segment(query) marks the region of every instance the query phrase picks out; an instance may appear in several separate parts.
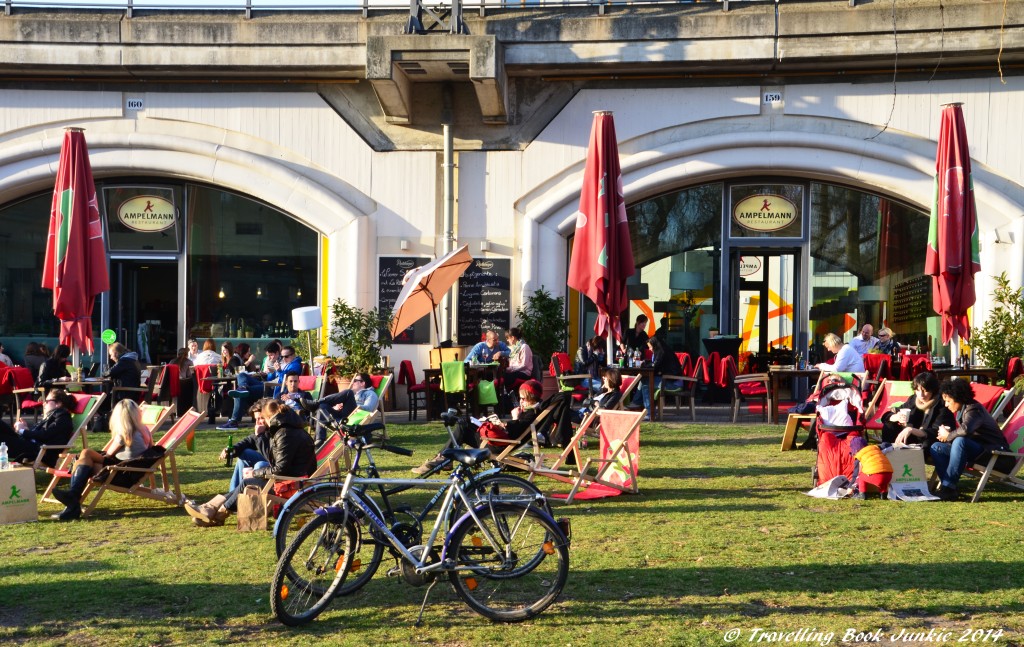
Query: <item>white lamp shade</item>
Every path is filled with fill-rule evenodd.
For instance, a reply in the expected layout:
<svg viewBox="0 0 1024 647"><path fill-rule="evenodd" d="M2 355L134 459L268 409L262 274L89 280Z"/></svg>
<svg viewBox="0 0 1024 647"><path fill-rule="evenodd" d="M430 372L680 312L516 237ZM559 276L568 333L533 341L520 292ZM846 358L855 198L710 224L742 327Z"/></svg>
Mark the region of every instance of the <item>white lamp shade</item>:
<svg viewBox="0 0 1024 647"><path fill-rule="evenodd" d="M309 306L297 308L292 310L293 325L292 328L297 331L312 330L322 327L322 314L319 306Z"/></svg>
<svg viewBox="0 0 1024 647"><path fill-rule="evenodd" d="M671 271L669 278L669 288L675 290L701 290L704 286L704 275L700 272L678 271Z"/></svg>

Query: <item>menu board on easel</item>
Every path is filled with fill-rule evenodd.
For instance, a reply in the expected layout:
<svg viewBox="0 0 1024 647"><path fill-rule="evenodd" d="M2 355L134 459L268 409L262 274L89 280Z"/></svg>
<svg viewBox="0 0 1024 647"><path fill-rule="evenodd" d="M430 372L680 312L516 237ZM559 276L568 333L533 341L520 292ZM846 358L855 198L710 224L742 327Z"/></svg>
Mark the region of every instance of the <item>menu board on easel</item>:
<svg viewBox="0 0 1024 647"><path fill-rule="evenodd" d="M379 310L392 310L403 285L403 279L408 271L414 268L422 266L430 262L430 258L416 258L405 256L380 256L378 260L379 274L378 306ZM425 316L404 331L400 331L393 340L393 344L421 344L430 343L431 316Z"/></svg>
<svg viewBox="0 0 1024 647"><path fill-rule="evenodd" d="M511 305L510 296L511 274L511 259L475 259L460 279L458 291L458 339L460 344L471 345L480 340L483 331L490 329L507 330L511 322Z"/></svg>

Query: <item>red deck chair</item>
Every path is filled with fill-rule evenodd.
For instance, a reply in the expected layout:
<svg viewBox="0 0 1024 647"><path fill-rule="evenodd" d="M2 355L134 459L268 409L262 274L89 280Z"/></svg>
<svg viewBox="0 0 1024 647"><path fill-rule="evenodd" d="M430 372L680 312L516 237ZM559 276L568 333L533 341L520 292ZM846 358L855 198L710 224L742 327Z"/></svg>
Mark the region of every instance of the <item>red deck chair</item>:
<svg viewBox="0 0 1024 647"><path fill-rule="evenodd" d="M905 402L914 395L913 382L907 381L883 380L876 389L875 394L865 412L866 423L865 427L870 430L882 430L881 416L885 413L891 411L893 406Z"/></svg>

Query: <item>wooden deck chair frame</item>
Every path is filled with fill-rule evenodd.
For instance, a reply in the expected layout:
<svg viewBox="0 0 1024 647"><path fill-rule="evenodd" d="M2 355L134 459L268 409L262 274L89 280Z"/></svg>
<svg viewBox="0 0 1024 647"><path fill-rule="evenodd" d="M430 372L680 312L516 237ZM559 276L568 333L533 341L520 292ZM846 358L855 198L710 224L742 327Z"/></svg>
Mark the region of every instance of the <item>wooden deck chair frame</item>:
<svg viewBox="0 0 1024 647"><path fill-rule="evenodd" d="M865 432L869 434L872 438L877 440L876 435L870 432L882 430L882 425L878 420L884 411L879 412L880 408L888 411L896 401L892 399L891 391L895 385L900 385L901 389L905 385L912 385L912 382L900 380L891 380L883 379L879 384L874 395L865 409L864 420ZM899 398L904 396L895 396Z"/></svg>
<svg viewBox="0 0 1024 647"><path fill-rule="evenodd" d="M541 447L538 436L539 429L550 422L549 419L558 404L554 399L549 404L518 437L505 439L491 439L488 444L505 448L495 456L492 456L492 460L524 471L532 471L534 463L514 455L521 451L530 451L536 459L541 453Z"/></svg>
<svg viewBox="0 0 1024 647"><path fill-rule="evenodd" d="M609 410L626 410L626 407L632 399L634 393L639 386L641 381L641 376L633 375L628 376L623 376L623 381L630 378L630 382L622 392L619 401Z"/></svg>
<svg viewBox="0 0 1024 647"><path fill-rule="evenodd" d="M298 482L298 490L303 487L302 481L317 480L333 475L340 474L340 463L343 458L347 461L347 446L341 436L337 433L331 433L327 439L317 450L317 466L312 474L304 476L271 475L262 489L262 496L268 507L268 515L270 511L270 505L286 503L287 498L275 494L274 487L276 483ZM376 411L370 417L376 416Z"/></svg>
<svg viewBox="0 0 1024 647"><path fill-rule="evenodd" d="M568 445L561 451L550 465L545 465L545 460L555 454L542 452L539 447L535 448L535 459L531 466L529 480L532 480L535 475L543 476L567 483L574 483L580 473L578 467L583 461L580 451L581 440L588 434L595 435L600 419L600 411L591 411L581 421ZM575 468L567 467L569 455L573 456Z"/></svg>
<svg viewBox="0 0 1024 647"><path fill-rule="evenodd" d="M602 429L611 420L621 417L621 424L627 425L627 430L622 436L618 446L611 450L606 458L587 458L579 472L566 499L566 505L570 504L578 492L592 484L598 484L625 493L639 493L637 471L634 467L633 457L629 453L629 444L634 435L638 437L640 432L640 425L646 415L646 411L603 411L601 415ZM629 484L625 485L607 478L608 471L616 467L622 469L628 477ZM604 445L606 436L602 430L600 442ZM590 470L592 466L598 468L592 476ZM603 453L603 447L598 449Z"/></svg>
<svg viewBox="0 0 1024 647"><path fill-rule="evenodd" d="M107 479L100 483L90 481L83 496L83 502L92 493L92 497L87 506L83 507L83 516L88 516L95 508L105 492L114 492L136 496L176 506L182 505L186 499L181 492L179 476L176 463L176 450L186 439L206 414L191 408L177 419L172 426L157 443L165 448L165 453L148 467L109 466ZM114 477L123 473L137 473L141 476L131 487L123 487L113 484Z"/></svg>
<svg viewBox="0 0 1024 647"><path fill-rule="evenodd" d="M105 393L85 395L81 394L72 394L80 402L82 398L89 398L89 402L85 406L82 413L72 413L73 431L67 443L63 445L42 445L33 463L33 468L37 470L48 470L48 466L43 461L45 454L50 451L60 449L61 453L56 462L56 467L69 467L74 462L77 452L69 452L79 438L83 448L87 447L87 429L88 425L96 414L106 397Z"/></svg>
<svg viewBox="0 0 1024 647"><path fill-rule="evenodd" d="M977 486L971 500L972 503L977 502L985 488L991 482L1008 485L1017 489L1024 490L1024 479L1020 475L1020 471L1024 463L1024 400L1011 413L1002 427L1003 432L1012 451L992 451L987 464L976 464L969 466L965 473L974 474L979 477ZM1005 458L1013 461L1012 467L1005 472L997 470L996 465L1000 458Z"/></svg>
<svg viewBox="0 0 1024 647"><path fill-rule="evenodd" d="M46 502L59 503L52 495L52 491L59 485L61 480L70 479L72 475L71 468L75 460L75 455L63 454L58 464L62 467L49 468L45 471L53 477L41 496L41 500ZM142 413L142 420L149 430L151 434L155 434L162 426L173 410L171 406L143 404L139 406ZM103 453L110 453L117 440L111 437L101 451Z"/></svg>

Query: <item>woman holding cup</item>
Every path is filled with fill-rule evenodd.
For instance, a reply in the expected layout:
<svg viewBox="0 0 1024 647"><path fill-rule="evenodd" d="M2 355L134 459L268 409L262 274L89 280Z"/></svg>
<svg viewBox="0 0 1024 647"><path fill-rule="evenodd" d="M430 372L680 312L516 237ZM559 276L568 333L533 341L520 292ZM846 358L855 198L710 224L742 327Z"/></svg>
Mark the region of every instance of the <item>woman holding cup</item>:
<svg viewBox="0 0 1024 647"><path fill-rule="evenodd" d="M931 453L936 473L941 481L936 496L945 501L955 501L958 496L958 480L967 466L979 460L982 455L994 450L1008 450L1007 442L997 423L984 407L976 401L969 380L950 380L941 385L940 394L948 409L955 415L955 426L943 425L938 429L937 440L931 447Z"/></svg>
<svg viewBox="0 0 1024 647"><path fill-rule="evenodd" d="M915 395L899 406L897 412L884 414L881 419L883 424L882 437L884 441L900 444L922 444L926 449L936 441L939 427L943 425L952 426L956 424L953 414L948 410L939 394L940 386L937 378L933 372L923 372L914 377L913 384Z"/></svg>

